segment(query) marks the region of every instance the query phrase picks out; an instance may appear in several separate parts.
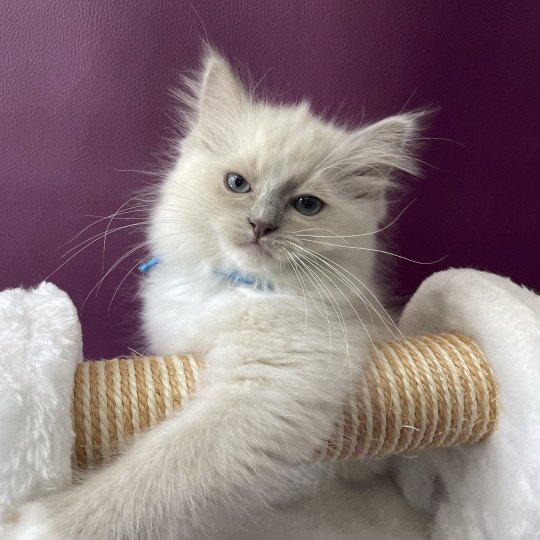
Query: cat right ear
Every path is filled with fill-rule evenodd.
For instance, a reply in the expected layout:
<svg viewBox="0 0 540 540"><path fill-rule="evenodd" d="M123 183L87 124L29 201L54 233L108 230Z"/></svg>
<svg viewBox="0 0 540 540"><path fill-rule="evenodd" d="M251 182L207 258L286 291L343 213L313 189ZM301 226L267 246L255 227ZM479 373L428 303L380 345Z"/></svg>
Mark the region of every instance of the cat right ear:
<svg viewBox="0 0 540 540"><path fill-rule="evenodd" d="M201 144L213 151L225 150L230 143L239 119L243 116L250 102L250 95L225 58L207 45L202 68L197 78L186 82L190 92L189 100L183 99L188 105L191 111L190 118L191 129Z"/></svg>

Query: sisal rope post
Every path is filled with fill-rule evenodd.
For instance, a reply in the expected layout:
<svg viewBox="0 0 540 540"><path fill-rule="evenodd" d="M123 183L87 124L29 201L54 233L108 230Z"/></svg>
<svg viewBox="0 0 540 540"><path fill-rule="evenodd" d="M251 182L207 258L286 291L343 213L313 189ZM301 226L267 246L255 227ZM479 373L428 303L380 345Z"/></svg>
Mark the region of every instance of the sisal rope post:
<svg viewBox="0 0 540 540"><path fill-rule="evenodd" d="M488 362L473 340L458 333L446 333L377 343L362 379L344 407L342 416L336 422L334 431L326 447L316 453L313 460L324 461L377 457L419 449L466 444L483 441L493 432L499 411L496 384ZM73 422L76 438L73 456L73 465L83 469L110 461L129 440L162 421L175 410L182 407L199 386L199 373L205 364L195 356L178 354L158 357L117 358L112 360L79 363L76 370L73 405Z"/></svg>

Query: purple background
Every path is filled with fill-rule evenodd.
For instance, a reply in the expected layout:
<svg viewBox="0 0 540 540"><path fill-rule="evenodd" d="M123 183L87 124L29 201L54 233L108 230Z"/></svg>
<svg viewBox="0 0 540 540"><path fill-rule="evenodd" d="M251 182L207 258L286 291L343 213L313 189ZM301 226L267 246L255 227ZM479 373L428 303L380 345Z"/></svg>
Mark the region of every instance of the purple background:
<svg viewBox="0 0 540 540"><path fill-rule="evenodd" d="M286 99L310 97L315 110L354 119L376 119L403 109L431 105L441 107L426 135L430 139L422 157L428 164L424 180L408 180L409 191L403 200L417 199L393 229L392 248L408 257L428 261L447 255L441 263L423 266L399 261L394 272L395 291L405 298L432 272L452 266L469 266L511 276L516 281L540 290L540 252L539 97L540 7L536 0L476 2L457 0L443 2L387 0L295 2L291 0L220 2L164 0L44 1L3 0L0 21L0 112L1 246L0 288L37 284L61 264L66 242L93 220L85 215L108 215L152 179L132 170L156 171L170 131L172 100L167 92L183 69L194 67L205 35L273 95ZM137 341L137 273L128 276L108 311L108 305L118 284L138 259L130 257L105 279L98 296L91 295L81 313L87 357L104 357L127 352ZM102 275L102 244L98 242L84 251L49 278L69 293L80 309L85 297ZM105 258L106 270L141 237L129 229L110 235ZM84 235L80 240L105 229L99 226Z"/></svg>

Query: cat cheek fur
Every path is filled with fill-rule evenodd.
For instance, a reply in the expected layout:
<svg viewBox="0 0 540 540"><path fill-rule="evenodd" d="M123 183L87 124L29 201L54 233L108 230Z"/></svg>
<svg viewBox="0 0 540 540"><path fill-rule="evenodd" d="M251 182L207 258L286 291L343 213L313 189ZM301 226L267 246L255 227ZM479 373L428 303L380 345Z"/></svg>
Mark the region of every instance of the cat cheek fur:
<svg viewBox="0 0 540 540"><path fill-rule="evenodd" d="M235 516L256 512L300 494L308 477L317 480L324 467L301 468L326 442L355 378L361 377L370 346L371 317L385 317L376 297L373 270L374 233L385 212L384 192L394 168L415 172L410 153L417 130L418 115L401 115L352 132L312 116L307 105L277 106L253 100L222 57L210 52L199 80L190 83L188 134L180 145L178 161L163 184L149 232L150 244L161 260L143 283L143 325L152 351L159 354L185 350L203 354L207 365L199 394L176 415L143 436L113 464L89 477L82 485L43 500L52 525L62 538L206 538L219 534ZM270 204L280 207L278 228L266 238L268 257L251 256L240 243L252 234L248 219L256 211L264 212ZM272 285L272 291L234 285L215 274L217 269L247 272ZM322 211L310 218L297 214L290 201L303 193L319 197L326 203ZM226 172L240 172L253 188L246 194L231 193L222 183ZM336 240L354 234L345 244ZM336 246L353 245L367 251Z"/></svg>

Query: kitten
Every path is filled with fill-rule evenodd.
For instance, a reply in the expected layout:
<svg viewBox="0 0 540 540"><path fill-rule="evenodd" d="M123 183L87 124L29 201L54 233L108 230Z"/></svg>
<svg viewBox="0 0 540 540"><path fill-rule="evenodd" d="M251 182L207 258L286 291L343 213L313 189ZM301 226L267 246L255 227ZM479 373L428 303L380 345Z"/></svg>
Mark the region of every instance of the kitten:
<svg viewBox="0 0 540 540"><path fill-rule="evenodd" d="M297 499L326 482L327 466L305 465L326 442L355 380L361 376L376 326L391 326L374 291L375 236L386 211L385 194L395 170L416 173L415 160L411 157L421 114L402 114L359 129L345 129L312 114L307 103L285 106L254 100L222 57L210 50L199 79L190 83L188 134L179 145L177 162L162 185L158 202L152 214L148 240L160 262L145 276L143 324L152 352L190 351L202 355L206 362L201 391L180 413L145 435L115 463L90 477L85 483L26 508L26 516L46 516L50 533L38 532L39 538L84 539L189 539L226 537L238 520L246 538L258 537L262 521L241 519L264 514L293 498ZM237 529L230 537L241 537Z"/></svg>

